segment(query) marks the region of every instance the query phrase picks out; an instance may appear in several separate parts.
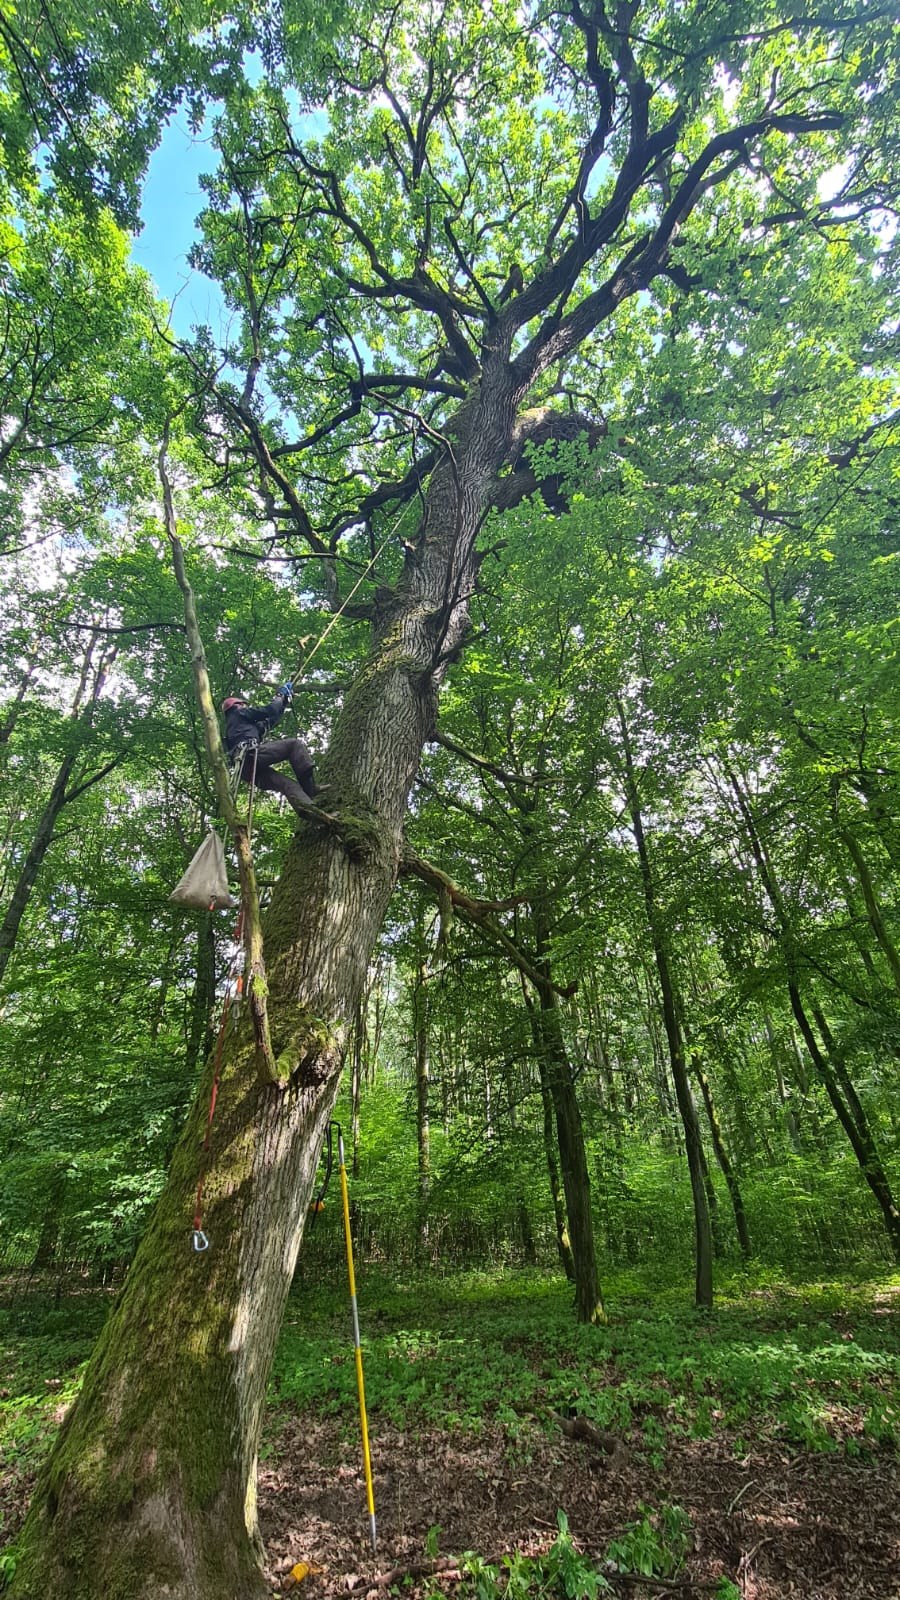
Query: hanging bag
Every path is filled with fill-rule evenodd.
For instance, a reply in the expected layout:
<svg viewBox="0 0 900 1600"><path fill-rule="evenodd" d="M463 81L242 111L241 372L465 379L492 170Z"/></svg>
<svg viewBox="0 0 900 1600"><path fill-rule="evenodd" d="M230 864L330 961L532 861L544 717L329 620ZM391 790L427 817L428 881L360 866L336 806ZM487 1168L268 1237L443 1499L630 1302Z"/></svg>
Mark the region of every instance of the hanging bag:
<svg viewBox="0 0 900 1600"><path fill-rule="evenodd" d="M184 874L169 897L171 902L186 909L211 910L233 909L237 904L229 890L223 844L216 832L211 829L189 864Z"/></svg>

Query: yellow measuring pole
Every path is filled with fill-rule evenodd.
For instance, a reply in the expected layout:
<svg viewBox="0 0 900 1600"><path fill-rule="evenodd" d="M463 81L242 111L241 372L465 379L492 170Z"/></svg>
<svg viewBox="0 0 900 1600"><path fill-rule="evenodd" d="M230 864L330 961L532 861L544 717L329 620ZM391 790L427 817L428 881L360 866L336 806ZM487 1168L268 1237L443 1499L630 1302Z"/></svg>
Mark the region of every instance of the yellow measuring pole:
<svg viewBox="0 0 900 1600"><path fill-rule="evenodd" d="M359 1405L370 1536L372 1551L376 1551L376 1521L365 1395L352 1246L348 1191L343 1136L340 1124L336 1124L338 1136L339 1171L343 1212L348 1274L353 1324L355 1362Z"/></svg>

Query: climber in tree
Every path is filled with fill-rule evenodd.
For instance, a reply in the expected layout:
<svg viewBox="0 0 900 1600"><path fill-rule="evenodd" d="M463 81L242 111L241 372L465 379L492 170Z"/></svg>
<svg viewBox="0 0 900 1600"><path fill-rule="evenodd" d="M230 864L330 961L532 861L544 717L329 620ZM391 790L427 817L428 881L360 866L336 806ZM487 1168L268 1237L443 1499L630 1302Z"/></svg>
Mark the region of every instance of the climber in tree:
<svg viewBox="0 0 900 1600"><path fill-rule="evenodd" d="M268 739L267 734L280 719L293 697L293 684L289 681L279 688L273 700L263 707L252 707L241 697L229 696L221 703L225 719L225 745L230 758L243 747L244 751L241 761L241 780L248 783L253 777L255 764L255 781L258 788L283 794L299 814L306 815L311 800L320 792L315 781L312 756L306 744L298 738ZM275 763L289 762L296 781L275 770Z"/></svg>

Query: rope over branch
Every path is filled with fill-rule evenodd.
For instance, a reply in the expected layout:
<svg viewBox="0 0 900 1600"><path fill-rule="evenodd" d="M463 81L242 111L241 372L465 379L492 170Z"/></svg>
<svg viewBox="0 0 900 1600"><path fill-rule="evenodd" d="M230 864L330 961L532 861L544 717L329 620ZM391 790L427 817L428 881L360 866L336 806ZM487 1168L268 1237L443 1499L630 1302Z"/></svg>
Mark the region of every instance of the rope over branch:
<svg viewBox="0 0 900 1600"><path fill-rule="evenodd" d="M167 421L158 458L158 470L162 487L165 531L172 551L174 573L184 601L185 630L190 651L194 685L202 720L206 747L213 773L219 809L235 841L244 917L244 933L248 970L248 996L261 1075L265 1082L282 1084L272 1047L266 1000L267 989L258 888L252 859L248 827L239 817L231 792L226 758L221 739L192 589L186 573L183 547L178 535L171 481L167 469L169 426Z"/></svg>

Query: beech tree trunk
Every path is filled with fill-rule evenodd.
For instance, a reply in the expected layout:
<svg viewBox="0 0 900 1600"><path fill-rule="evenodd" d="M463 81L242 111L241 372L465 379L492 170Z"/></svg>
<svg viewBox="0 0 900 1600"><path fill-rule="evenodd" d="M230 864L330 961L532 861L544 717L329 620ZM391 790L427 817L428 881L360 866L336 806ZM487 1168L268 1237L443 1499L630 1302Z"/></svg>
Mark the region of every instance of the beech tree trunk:
<svg viewBox="0 0 900 1600"><path fill-rule="evenodd" d="M796 984L791 981L789 990L792 1008L814 1065L860 1165L864 1177L880 1210L895 1262L900 1266L900 1213L867 1116L819 1009L814 1007L814 1014L825 1044L827 1053L820 1048Z"/></svg>
<svg viewBox="0 0 900 1600"><path fill-rule="evenodd" d="M539 1065L543 1115L543 1138L553 1210L557 1248L561 1264L568 1280L574 1283L575 1269L556 1152L557 1144L554 1122L554 1108L545 1064L541 1055Z"/></svg>
<svg viewBox="0 0 900 1600"><path fill-rule="evenodd" d="M738 1177L726 1147L724 1136L708 1078L698 1057L694 1056L691 1063L693 1071L701 1090L710 1130L715 1155L729 1192L741 1254L748 1261L752 1255L752 1249L744 1204Z"/></svg>
<svg viewBox="0 0 900 1600"><path fill-rule="evenodd" d="M900 1213L870 1123L847 1070L842 1054L837 1048L819 1008L813 1007L825 1048L821 1047L805 1007L800 987L800 957L790 917L770 855L759 832L750 802L737 776L725 769L738 804L762 886L776 917L788 981L788 992L792 1010L817 1075L822 1083L859 1163L864 1178L879 1208L894 1260L900 1263Z"/></svg>
<svg viewBox="0 0 900 1600"><path fill-rule="evenodd" d="M895 988L900 992L900 955L888 929L865 856L858 840L849 828L841 827L840 832L852 861L863 896L869 922L873 933L887 961Z"/></svg>
<svg viewBox="0 0 900 1600"><path fill-rule="evenodd" d="M214 1066L209 1061L160 1199L38 1488L20 1539L20 1558L11 1591L16 1600L64 1593L68 1600L224 1600L264 1600L256 1510L257 1454L267 1379L302 1236L322 1138L335 1100L347 1037L397 873L409 791L434 718L435 690L448 657L463 641L474 574L473 546L489 485L505 456L521 391L504 360L483 382L457 417L454 458L437 466L431 480L422 529L395 591L380 606L370 658L349 689L321 770L341 827L303 821L294 837L264 923L272 1050L284 1083L261 1082L250 1023L245 1019L226 1047L209 1151L202 1152ZM202 1255L191 1250L195 1191L204 1176L202 1225L211 1243Z"/></svg>
<svg viewBox="0 0 900 1600"><path fill-rule="evenodd" d="M576 1318L583 1323L606 1322L601 1294L594 1239L590 1181L580 1108L561 1023L558 993L553 984L550 966L550 934L546 908L537 900L532 907L537 965L545 980L538 985L538 1007L532 1014L535 1019L539 1044L554 1112L574 1277Z"/></svg>
<svg viewBox="0 0 900 1600"><path fill-rule="evenodd" d="M617 701L620 730L622 735L626 794L636 845L648 923L660 987L664 1028L678 1109L683 1129L693 1202L695 1233L695 1301L698 1306L711 1307L713 1302L712 1229L706 1182L707 1170L696 1106L691 1092L682 1033L679 1023L679 1009L669 959L668 942L659 912L627 724L622 703Z"/></svg>
<svg viewBox="0 0 900 1600"><path fill-rule="evenodd" d="M426 956L419 958L412 996L416 1086L417 1163L418 1173L418 1222L419 1244L422 1250L426 1249L428 1232L427 1209L430 1186L430 1111L429 1102L430 1080L428 985L429 975Z"/></svg>

